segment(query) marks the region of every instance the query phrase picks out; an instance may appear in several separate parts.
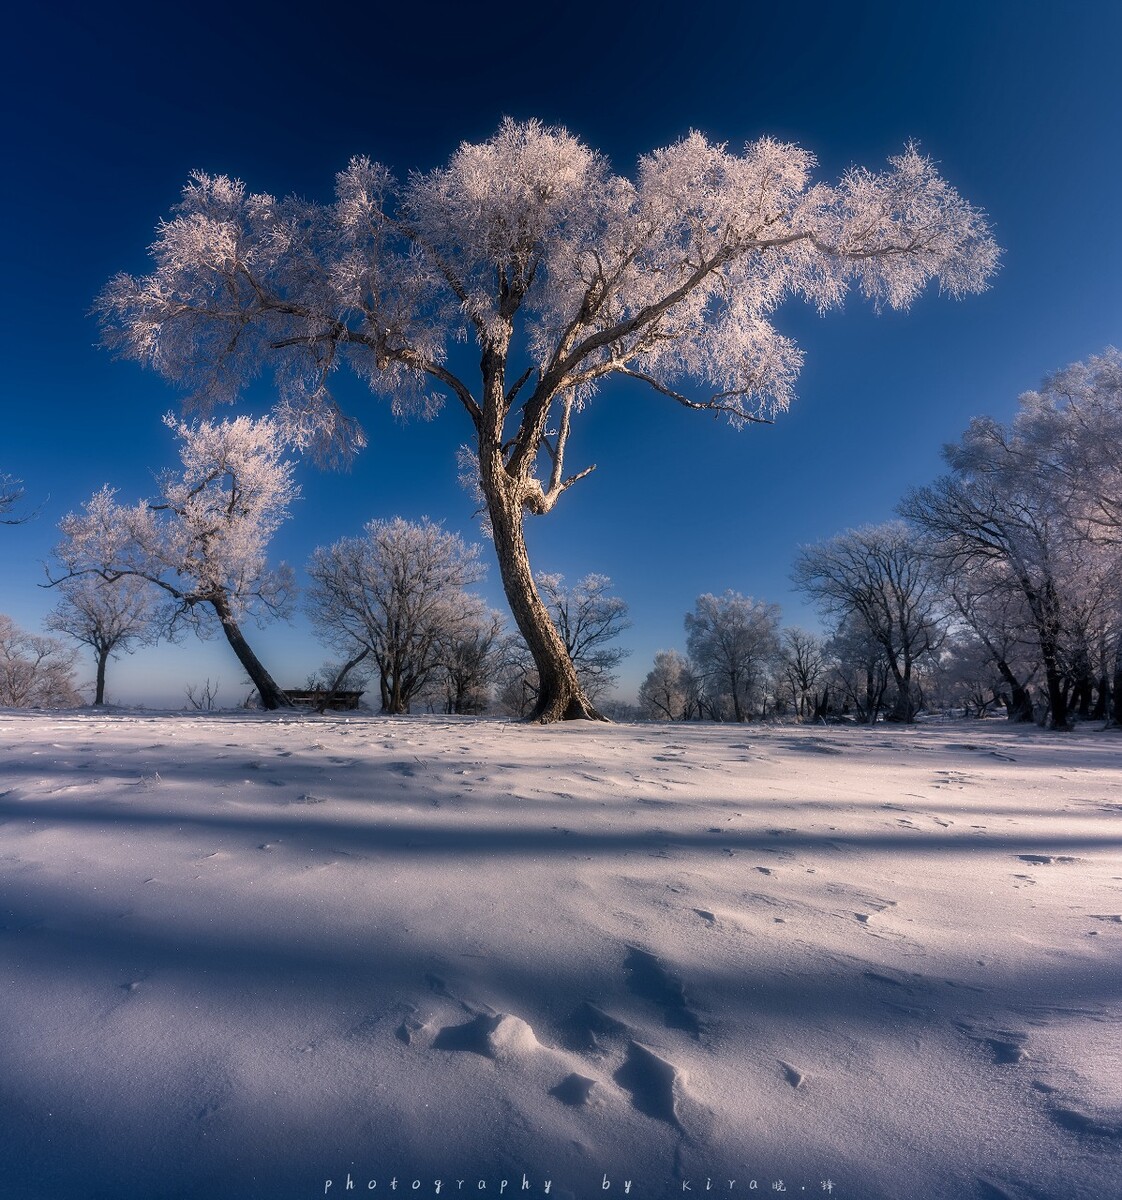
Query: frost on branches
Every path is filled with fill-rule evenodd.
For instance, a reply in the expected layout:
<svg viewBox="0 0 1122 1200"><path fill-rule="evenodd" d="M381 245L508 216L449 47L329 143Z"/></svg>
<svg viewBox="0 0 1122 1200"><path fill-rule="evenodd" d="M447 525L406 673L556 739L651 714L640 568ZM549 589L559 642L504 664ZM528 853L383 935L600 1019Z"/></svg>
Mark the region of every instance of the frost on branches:
<svg viewBox="0 0 1122 1200"><path fill-rule="evenodd" d="M16 625L9 616L0 614L0 708L55 708L77 706L82 702L75 685L74 673L76 653L68 649L55 639L28 633Z"/></svg>
<svg viewBox="0 0 1122 1200"><path fill-rule="evenodd" d="M292 477L295 464L284 459L285 439L276 421L241 417L232 421L187 423L164 419L180 440L181 471L167 471L159 478L159 498L129 507L118 504L108 485L95 494L79 514L70 513L59 525L64 538L54 552L66 572L57 582L93 576L110 583L129 578L140 579L159 589L167 599L166 627L172 631L186 623L205 636L218 625L268 709L287 706L287 698L248 645L241 627L248 616L258 621L287 614L292 583L289 567L268 568L267 545L300 492Z"/></svg>
<svg viewBox="0 0 1122 1200"><path fill-rule="evenodd" d="M279 388L278 415L297 444L344 456L363 446L362 429L338 408L331 391L334 373L345 365L401 412L431 411L450 395L465 411L506 595L537 667L541 688L533 716L539 720L596 716L534 583L523 534L526 514L544 514L593 466L565 462L571 424L607 377L621 376L687 408L724 413L735 426L767 419L788 405L802 354L770 321L779 305L793 296L830 309L854 288L878 307L906 308L931 281L953 296L984 289L999 256L985 219L940 178L931 162L910 146L880 173L855 168L834 184L812 181L813 156L795 146L764 138L735 153L697 133L640 159L633 178L615 175L606 160L563 129L507 120L487 143L461 145L445 166L397 182L386 168L360 157L337 176L334 201L322 203L250 193L240 181L196 174L153 245L154 271L145 277L116 276L98 298L107 345L151 366L204 407L233 399L266 367ZM457 374L449 350L470 337L479 349L479 375Z"/></svg>
<svg viewBox="0 0 1122 1200"><path fill-rule="evenodd" d="M1104 715L1118 724L1122 686L1122 472L1118 452L1122 434L1122 355L1110 349L1048 377L1040 390L1022 395L1018 413L1008 426L986 416L974 419L958 442L943 448L950 473L906 496L900 511L925 534L927 552L948 575L957 607L971 629L984 640L1003 677L1013 688L1015 706L1027 716L1032 710L1025 680L1018 680L1007 664L1002 644L1020 629L1043 668L1048 723L1055 729L1070 729L1074 716L1088 717L1091 692L1097 686Z"/></svg>
<svg viewBox="0 0 1122 1200"><path fill-rule="evenodd" d="M308 615L326 642L355 664L369 654L378 668L382 713L407 714L413 702L456 655L455 648L478 633L482 604L463 589L483 576L476 546L466 546L460 537L425 519L416 524L397 517L389 521L370 521L360 538L343 538L329 547L317 547L307 568L312 584L307 597Z"/></svg>
<svg viewBox="0 0 1122 1200"><path fill-rule="evenodd" d="M54 611L47 616L46 627L53 632L63 633L94 651L96 665L94 705L105 704L107 661L123 652L131 654L136 645L150 645L158 639L156 591L145 579L130 575L111 581L95 576L83 576L63 580L59 585L61 597Z"/></svg>

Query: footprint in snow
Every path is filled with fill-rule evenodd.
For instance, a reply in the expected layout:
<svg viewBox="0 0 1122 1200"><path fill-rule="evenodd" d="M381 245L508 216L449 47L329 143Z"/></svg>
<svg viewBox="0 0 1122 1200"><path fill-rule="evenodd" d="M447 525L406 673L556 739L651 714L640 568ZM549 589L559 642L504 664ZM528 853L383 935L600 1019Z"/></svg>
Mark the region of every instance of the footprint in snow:
<svg viewBox="0 0 1122 1200"><path fill-rule="evenodd" d="M1029 1057L1026 1047L1029 1035L1020 1031L998 1030L980 1030L971 1025L962 1023L957 1027L973 1041L984 1046L989 1050L996 1065L1017 1065L1023 1062Z"/></svg>
<svg viewBox="0 0 1122 1200"><path fill-rule="evenodd" d="M624 967L628 974L627 987L634 994L658 1006L663 1010L665 1023L668 1027L684 1030L696 1038L700 1036L702 1025L697 1015L690 1006L681 980L670 972L656 956L635 946L628 946Z"/></svg>
<svg viewBox="0 0 1122 1200"><path fill-rule="evenodd" d="M779 1065L782 1069L783 1074L786 1081L791 1087L797 1090L802 1087L808 1078L806 1074L787 1062L780 1061Z"/></svg>
<svg viewBox="0 0 1122 1200"><path fill-rule="evenodd" d="M494 1060L514 1058L543 1049L528 1023L513 1015L499 1013L495 1014L480 1014L465 1024L445 1027L439 1030L432 1043L434 1049L469 1052Z"/></svg>
<svg viewBox="0 0 1122 1200"><path fill-rule="evenodd" d="M1122 1140L1122 1121L1116 1114L1105 1120L1071 1108L1057 1108L1050 1113L1051 1119L1062 1128L1079 1136L1116 1141Z"/></svg>
<svg viewBox="0 0 1122 1200"><path fill-rule="evenodd" d="M592 1090L596 1085L596 1081L577 1073L571 1073L552 1089L548 1093L567 1105L577 1107L589 1106Z"/></svg>
<svg viewBox="0 0 1122 1200"><path fill-rule="evenodd" d="M1021 861L1036 865L1069 864L1076 864L1083 861L1075 857L1070 856L1025 854L1016 856Z"/></svg>
<svg viewBox="0 0 1122 1200"><path fill-rule="evenodd" d="M571 1049L585 1053L598 1053L603 1051L603 1041L632 1036L633 1031L624 1023L613 1017L590 1002L584 1000L562 1025L562 1035L564 1044Z"/></svg>
<svg viewBox="0 0 1122 1200"><path fill-rule="evenodd" d="M648 1117L665 1122L685 1133L678 1111L679 1102L684 1093L684 1076L675 1066L638 1042L633 1041L628 1044L627 1058L612 1078L630 1094L633 1106Z"/></svg>

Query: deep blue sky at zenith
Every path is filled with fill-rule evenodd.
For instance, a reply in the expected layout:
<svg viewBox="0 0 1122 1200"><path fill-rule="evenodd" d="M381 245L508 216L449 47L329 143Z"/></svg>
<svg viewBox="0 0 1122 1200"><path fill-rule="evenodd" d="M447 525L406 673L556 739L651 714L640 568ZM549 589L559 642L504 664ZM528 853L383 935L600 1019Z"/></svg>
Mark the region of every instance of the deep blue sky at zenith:
<svg viewBox="0 0 1122 1200"><path fill-rule="evenodd" d="M363 152L402 172L441 164L460 141L486 139L504 115L565 125L629 173L638 155L695 129L736 146L763 133L798 142L816 154L827 179L854 163L875 167L914 138L967 198L990 213L1005 259L991 291L959 302L925 295L908 314L875 315L857 300L824 317L792 305L777 320L807 354L795 404L775 425L739 432L633 386L612 385L581 418L569 450L574 469L594 461L599 469L530 529L533 564L575 580L591 570L609 574L633 610L623 694L632 693L659 648L685 645L681 619L699 593L732 589L781 604L788 623L815 622L787 579L796 546L890 515L903 490L939 472L939 449L980 412L1006 419L1042 374L1122 341L1122 80L1122 7L1115 0L1057 3L748 2L519 4L297 5L288 4L92 5L25 6L7 21L4 72L3 286L0 469L24 479L37 520L0 531L0 610L35 630L54 599L38 586L59 518L109 481L130 501L152 492L151 472L173 463L174 447L159 418L177 399L156 376L101 352L88 306L112 272L145 272L151 233L194 168L240 176L254 190L329 198L335 171ZM304 495L275 552L300 567L314 546L354 533L372 516L431 517L476 538L470 498L456 484L455 449L468 436L462 413L452 404L434 422L400 425L351 381L338 390L367 427L372 445L349 475L299 468ZM234 703L248 691L227 646L220 642L144 651L110 668L112 698L181 705L186 682L221 679L220 701ZM281 683L296 684L326 657L301 619L251 638ZM484 590L502 604L496 570Z"/></svg>

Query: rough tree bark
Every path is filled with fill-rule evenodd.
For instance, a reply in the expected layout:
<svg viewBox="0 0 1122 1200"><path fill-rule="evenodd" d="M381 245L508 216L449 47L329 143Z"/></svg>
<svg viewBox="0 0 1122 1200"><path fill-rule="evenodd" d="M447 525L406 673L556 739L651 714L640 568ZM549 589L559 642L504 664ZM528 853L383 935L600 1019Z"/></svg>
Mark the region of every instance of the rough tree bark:
<svg viewBox="0 0 1122 1200"><path fill-rule="evenodd" d="M521 494L525 483L509 476L503 463L500 447L494 447L491 453L481 453L484 493L487 499L495 550L504 589L513 617L532 655L539 678L538 699L527 720L541 723L577 719L606 720L584 693L565 646L535 585L524 536L525 507Z"/></svg>
<svg viewBox="0 0 1122 1200"><path fill-rule="evenodd" d="M1032 723L1034 719L1034 707L1030 691L1016 677L1006 661L998 655L995 661L999 673L1010 689L1010 698L1006 706L1008 720L1013 723Z"/></svg>

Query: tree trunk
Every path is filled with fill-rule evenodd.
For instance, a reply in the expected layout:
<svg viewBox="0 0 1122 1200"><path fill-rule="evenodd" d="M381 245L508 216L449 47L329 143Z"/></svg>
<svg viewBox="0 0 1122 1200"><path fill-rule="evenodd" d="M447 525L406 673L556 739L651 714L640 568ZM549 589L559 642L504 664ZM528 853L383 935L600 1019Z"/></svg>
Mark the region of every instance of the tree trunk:
<svg viewBox="0 0 1122 1200"><path fill-rule="evenodd" d="M292 707L291 702L258 659L246 641L231 611L227 596L221 592L211 599L211 603L220 620L223 633L245 671L258 692L263 707L268 710Z"/></svg>
<svg viewBox="0 0 1122 1200"><path fill-rule="evenodd" d="M97 665L94 705L104 705L106 667L111 647L105 646L97 646Z"/></svg>
<svg viewBox="0 0 1122 1200"><path fill-rule="evenodd" d="M1122 638L1117 644L1113 668L1113 675L1107 707L1107 724L1111 727L1122 727Z"/></svg>
<svg viewBox="0 0 1122 1200"><path fill-rule="evenodd" d="M543 724L561 720L584 719L606 721L585 694L562 640L535 586L524 536L524 512L518 496L519 485L507 475L500 450L497 446L492 453L480 453L481 477L491 520L493 540L505 594L515 621L533 657L539 680L538 699L526 720Z"/></svg>
<svg viewBox="0 0 1122 1200"><path fill-rule="evenodd" d="M316 706L316 711L322 715L334 701L351 671L368 657L371 652L369 647L363 647L358 654L351 658L342 666Z"/></svg>
<svg viewBox="0 0 1122 1200"><path fill-rule="evenodd" d="M1010 698L1006 705L1008 721L1016 723L1031 723L1034 719L1034 714L1032 698L1028 690L1016 677L1004 659L996 658L996 665L1000 674L1010 689Z"/></svg>
<svg viewBox="0 0 1122 1200"><path fill-rule="evenodd" d="M914 723L917 710L916 698L913 693L911 678L911 662L907 659L902 672L890 648L886 647L886 657L896 688L896 696L892 711L885 717L886 721L896 723Z"/></svg>
<svg viewBox="0 0 1122 1200"><path fill-rule="evenodd" d="M1037 594L1023 585L1036 624L1050 708L1049 728L1066 731L1071 729L1068 711L1068 700L1060 666L1061 626L1059 614L1059 604L1053 579L1048 577Z"/></svg>
<svg viewBox="0 0 1122 1200"><path fill-rule="evenodd" d="M1072 728L1068 712L1068 699L1058 660L1058 648L1054 639L1044 634L1041 639L1042 660L1045 671L1046 684L1050 708L1049 727L1054 730L1067 731Z"/></svg>

